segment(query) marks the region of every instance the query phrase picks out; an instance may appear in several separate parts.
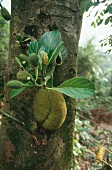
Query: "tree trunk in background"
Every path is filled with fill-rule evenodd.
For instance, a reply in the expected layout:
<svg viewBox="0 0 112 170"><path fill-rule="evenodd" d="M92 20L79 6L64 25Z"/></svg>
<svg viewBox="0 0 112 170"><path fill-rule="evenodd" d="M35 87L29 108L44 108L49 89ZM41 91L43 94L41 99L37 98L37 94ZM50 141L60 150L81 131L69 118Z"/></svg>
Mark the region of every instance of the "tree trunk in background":
<svg viewBox="0 0 112 170"><path fill-rule="evenodd" d="M12 115L24 122L28 128L35 122L32 111L33 98L36 92L34 91L37 89L27 89L23 92L13 99L9 100L9 89L6 85L7 82L12 79L16 79L16 74L19 70L18 65L14 62L14 57L19 55L21 53L25 53L24 47L20 48L16 42L16 34L21 33L25 38L29 35L39 39L44 32L58 29L61 33L65 46L67 50L67 58L64 62L62 66L57 66L54 77L54 86L58 85L64 81L75 76L76 76L76 64L78 47L78 43L80 35L81 26L82 18L82 14L80 9L81 1L77 0L38 0L32 0L28 1L24 0L12 0L12 14L10 26L10 42L9 53L8 66L6 70L5 83L5 111L12 113ZM35 136L33 136L24 129L24 127L17 125L11 121L5 119L5 125L8 138L8 141L5 142L5 150L2 154L2 160L3 164L0 166L5 170L70 170L72 165L73 157L73 142L74 124L74 120L75 100L65 96L65 98L67 105L68 111L66 120L62 126L58 130L54 131L47 131L40 128L35 132ZM37 140L34 139L36 135Z"/></svg>

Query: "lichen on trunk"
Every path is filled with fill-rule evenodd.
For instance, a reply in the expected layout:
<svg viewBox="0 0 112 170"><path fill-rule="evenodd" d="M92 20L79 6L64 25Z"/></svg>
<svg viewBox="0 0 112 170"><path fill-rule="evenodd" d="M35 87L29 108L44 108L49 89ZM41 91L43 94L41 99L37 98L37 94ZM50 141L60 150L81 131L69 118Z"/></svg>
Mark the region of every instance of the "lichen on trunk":
<svg viewBox="0 0 112 170"><path fill-rule="evenodd" d="M4 169L12 170L47 170L70 170L72 164L73 158L73 143L74 123L75 113L74 115L75 105L75 100L68 97L64 96L66 101L67 107L67 116L65 121L59 129L51 131L46 130L39 125L37 127L33 127L36 122L34 118L32 104L33 106L33 98L37 90L36 88L30 89L26 89L20 94L13 99L9 99L9 90L6 85L8 81L15 78L18 71L18 67L15 61L14 62L14 57L19 55L21 53L26 53L26 49L25 45L20 47L16 42L16 36L18 32L24 37L32 36L38 39L44 32L58 29L61 33L65 46L67 50L67 58L64 62L62 66L57 67L54 74L54 86L58 85L64 81L75 76L76 76L76 63L77 57L78 43L80 35L81 26L82 14L80 10L80 5L81 1L75 0L59 0L55 1L49 0L37 0L27 1L19 0L12 0L12 10L10 26L10 42L9 53L8 66L6 70L5 81L5 111L13 113L11 114L25 123L25 128L14 123L8 120L7 123L7 134L8 138L11 143L12 150L9 158L6 163L4 158L3 166Z"/></svg>

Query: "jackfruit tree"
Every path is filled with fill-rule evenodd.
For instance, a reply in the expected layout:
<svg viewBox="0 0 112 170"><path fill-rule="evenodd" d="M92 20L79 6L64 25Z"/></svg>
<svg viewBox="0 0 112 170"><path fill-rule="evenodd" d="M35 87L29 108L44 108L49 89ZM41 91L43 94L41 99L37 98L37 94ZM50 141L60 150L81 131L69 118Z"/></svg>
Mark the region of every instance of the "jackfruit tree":
<svg viewBox="0 0 112 170"><path fill-rule="evenodd" d="M2 124L2 128L6 129L5 133L7 137L5 140L4 148L1 153L1 169L16 170L48 170L69 170L72 168L73 156L73 138L74 130L75 108L75 98L85 98L91 96L94 92L95 88L92 82L83 78L74 78L77 74L77 58L78 42L80 37L80 33L82 20L82 14L81 5L82 1L75 0L59 0L55 1L49 0L44 1L42 0L34 1L12 0L11 3L10 37L8 63L5 76L5 109L1 112L5 117ZM5 12L5 18L3 14L4 19L8 19Z"/></svg>

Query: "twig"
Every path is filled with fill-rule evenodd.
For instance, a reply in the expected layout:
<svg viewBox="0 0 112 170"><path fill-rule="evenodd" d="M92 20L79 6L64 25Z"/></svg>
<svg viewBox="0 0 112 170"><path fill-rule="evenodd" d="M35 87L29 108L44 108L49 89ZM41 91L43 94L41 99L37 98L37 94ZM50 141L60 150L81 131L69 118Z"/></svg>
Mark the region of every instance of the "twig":
<svg viewBox="0 0 112 170"><path fill-rule="evenodd" d="M87 149L86 151L90 153L95 157L97 155L91 151L92 150ZM107 165L111 168L112 168L112 166L105 161L103 160L100 162L102 162ZM106 149L108 150L107 147Z"/></svg>
<svg viewBox="0 0 112 170"><path fill-rule="evenodd" d="M103 163L107 165L112 169L112 166L106 162L107 161L102 160Z"/></svg>
<svg viewBox="0 0 112 170"><path fill-rule="evenodd" d="M78 113L79 116L95 124L99 126L105 130L110 132L111 134L112 132L111 131L105 128L98 123L96 123L96 122L85 117Z"/></svg>
<svg viewBox="0 0 112 170"><path fill-rule="evenodd" d="M112 154L112 152L106 148L105 148L108 152Z"/></svg>

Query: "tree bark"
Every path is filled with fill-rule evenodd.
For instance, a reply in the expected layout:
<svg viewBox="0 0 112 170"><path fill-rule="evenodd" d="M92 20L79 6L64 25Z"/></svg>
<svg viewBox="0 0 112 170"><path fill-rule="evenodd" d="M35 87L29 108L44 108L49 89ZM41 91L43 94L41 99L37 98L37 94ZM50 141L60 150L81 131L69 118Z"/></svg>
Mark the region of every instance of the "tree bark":
<svg viewBox="0 0 112 170"><path fill-rule="evenodd" d="M32 110L33 98L37 89L27 89L16 97L10 100L9 97L10 90L7 88L6 83L12 79L16 79L16 74L19 70L18 66L15 62L14 57L19 55L21 53L25 53L25 47L20 48L16 42L16 37L17 33L21 33L23 37L32 36L38 39L44 32L58 29L61 33L65 46L67 50L67 58L64 62L63 65L56 68L54 76L54 86L58 85L64 81L75 76L77 71L76 66L77 60L78 42L79 40L82 21L82 13L80 7L82 1L76 0L37 0L32 0L28 1L24 0L12 0L11 8L12 8L10 27L10 42L9 53L8 66L6 70L5 81L5 111L12 113L13 116L19 119L24 122L27 128L31 127L31 125L35 123ZM71 169L73 158L73 138L74 128L75 106L75 100L65 96L68 111L66 120L62 126L58 130L52 131L48 131L43 129L39 127L34 131L34 135L25 130L25 128L20 126L16 124L11 121L5 119L5 125L8 138L8 145L5 141L6 149L4 160L2 156L2 168L6 170L69 170Z"/></svg>

